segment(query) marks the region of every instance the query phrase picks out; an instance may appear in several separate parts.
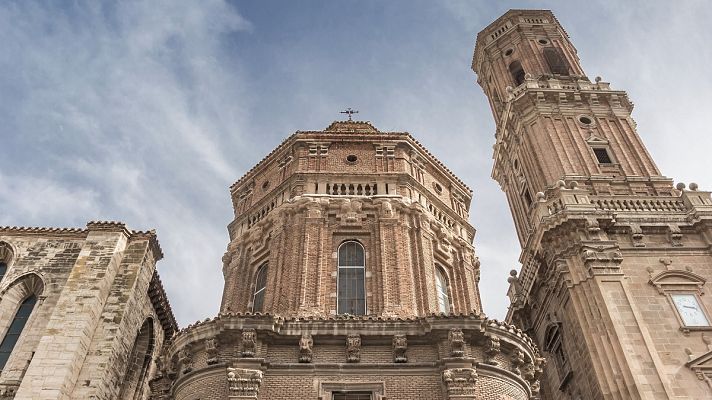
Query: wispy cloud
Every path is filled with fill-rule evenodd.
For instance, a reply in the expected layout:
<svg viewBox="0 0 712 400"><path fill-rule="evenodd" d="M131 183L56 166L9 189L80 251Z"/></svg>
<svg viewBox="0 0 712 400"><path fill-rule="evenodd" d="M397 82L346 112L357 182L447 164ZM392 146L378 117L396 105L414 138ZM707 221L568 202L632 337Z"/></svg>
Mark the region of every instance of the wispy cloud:
<svg viewBox="0 0 712 400"><path fill-rule="evenodd" d="M92 219L118 219L137 229L157 228L166 256L159 266L181 323L218 310L221 281L220 257L227 243L225 227L230 217L227 185L239 175L230 160L241 155L242 120L244 112L237 61L225 42L229 36L250 29L250 25L226 2L210 0L197 3L187 1L67 2L59 3L21 2L0 4L0 41L6 44L0 57L2 120L7 122L1 133L12 149L3 156L0 195L1 219L4 223L43 225L76 225Z"/></svg>
<svg viewBox="0 0 712 400"><path fill-rule="evenodd" d="M707 126L711 82L704 69L712 63L712 35L707 26L712 17L712 3L701 1L674 3L663 1L472 2L380 1L311 3L279 2L158 0L110 2L67 2L7 1L0 4L0 166L0 224L77 226L94 219L120 219L136 229L157 229L166 257L158 266L181 325L216 313L222 289L221 258L228 241L225 227L233 217L227 187L295 129L323 129L347 105L361 109L360 116L384 130L410 131L475 191L471 214L478 233L474 242L482 262L482 296L487 314L501 318L506 310L507 271L518 266L519 248L504 195L490 177L494 126L488 105L469 68L476 32L509 8L551 8L569 33L591 78L601 74L613 87L628 90L637 107L635 115L641 135L665 175L712 189L707 159L712 143Z"/></svg>

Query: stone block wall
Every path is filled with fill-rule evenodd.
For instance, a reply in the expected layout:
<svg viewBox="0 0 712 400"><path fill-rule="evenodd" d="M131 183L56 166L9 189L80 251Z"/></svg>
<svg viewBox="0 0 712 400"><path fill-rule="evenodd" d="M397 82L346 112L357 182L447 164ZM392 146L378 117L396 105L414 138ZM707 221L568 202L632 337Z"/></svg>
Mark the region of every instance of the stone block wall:
<svg viewBox="0 0 712 400"><path fill-rule="evenodd" d="M114 399L119 397L135 338L144 321L153 320L152 357L157 356L166 334L171 334L177 327L167 302L157 302L156 291L163 293L154 266L162 255L154 234L150 232L131 232L122 223L92 222L84 229L18 228L0 228L0 247L6 248L0 255L9 267L0 284L0 335L4 336L20 302L31 294L37 295L38 301L6 366L0 375L0 397L19 399L58 399L81 398ZM145 394L139 398L148 397L147 381L151 371L147 371L137 389Z"/></svg>

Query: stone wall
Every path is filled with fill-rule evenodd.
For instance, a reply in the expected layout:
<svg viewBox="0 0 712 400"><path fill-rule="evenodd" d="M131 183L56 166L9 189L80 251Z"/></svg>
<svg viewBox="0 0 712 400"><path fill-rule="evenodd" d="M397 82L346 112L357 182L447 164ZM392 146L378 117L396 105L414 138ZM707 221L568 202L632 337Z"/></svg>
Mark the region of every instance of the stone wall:
<svg viewBox="0 0 712 400"><path fill-rule="evenodd" d="M0 375L0 395L17 399L58 399L81 398L113 399L118 398L128 364L127 359L142 323L149 317L153 320L154 345L152 357L157 355L166 334L170 334L177 329L168 303L158 304L149 296L149 287L161 284L154 275L156 262L162 255L154 234L149 232L130 232L120 223L91 222L86 229L0 228L0 244L11 251L2 251L3 261L9 265L7 273L0 283L0 333L4 336L20 302L34 292L39 299L7 364ZM144 392L142 399L148 396L148 370L136 390Z"/></svg>

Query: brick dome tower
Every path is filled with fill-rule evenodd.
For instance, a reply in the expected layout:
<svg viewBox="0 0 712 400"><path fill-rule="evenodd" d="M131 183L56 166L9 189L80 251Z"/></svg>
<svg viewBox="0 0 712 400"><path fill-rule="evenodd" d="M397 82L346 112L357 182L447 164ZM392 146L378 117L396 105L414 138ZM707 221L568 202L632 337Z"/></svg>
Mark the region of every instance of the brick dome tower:
<svg viewBox="0 0 712 400"><path fill-rule="evenodd" d="M225 283L220 316L187 328L175 336L162 360L163 370L153 382L155 399L353 399L485 399L485 393L502 393L502 399L524 400L536 395L543 361L527 336L513 326L484 317L478 292L479 264L472 245L475 231L468 221L471 190L407 132L381 132L366 121L336 121L322 131L297 131L230 187L235 217L228 227L231 240L223 260Z"/></svg>
<svg viewBox="0 0 712 400"><path fill-rule="evenodd" d="M506 194L522 249L522 271L509 277L511 305L508 318L535 338L549 359L542 391L545 399L691 399L712 397L711 300L704 294L712 275L712 197L692 183L689 190L662 175L645 147L631 116L633 105L626 92L612 88L598 77L591 81L584 72L572 42L552 13L545 10L510 10L478 34L472 67L487 97L497 126L492 175Z"/></svg>

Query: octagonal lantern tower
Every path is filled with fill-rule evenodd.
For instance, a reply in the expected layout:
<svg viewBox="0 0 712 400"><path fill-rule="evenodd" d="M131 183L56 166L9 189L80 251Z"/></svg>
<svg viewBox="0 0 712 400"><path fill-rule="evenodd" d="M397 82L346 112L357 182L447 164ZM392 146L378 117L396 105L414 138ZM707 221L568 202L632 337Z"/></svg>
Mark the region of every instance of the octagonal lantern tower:
<svg viewBox="0 0 712 400"><path fill-rule="evenodd" d="M296 131L230 188L235 217L228 227L231 241L223 259L225 285L220 314L215 318L186 328L175 337L162 358L162 370L153 382L154 399L307 399L482 399L486 393L500 392L507 399L523 400L536 397L543 361L527 336L511 325L485 318L478 291L479 264L472 245L475 229L467 222L472 191L407 132L381 132L367 122L350 121L334 122L323 131Z"/></svg>

